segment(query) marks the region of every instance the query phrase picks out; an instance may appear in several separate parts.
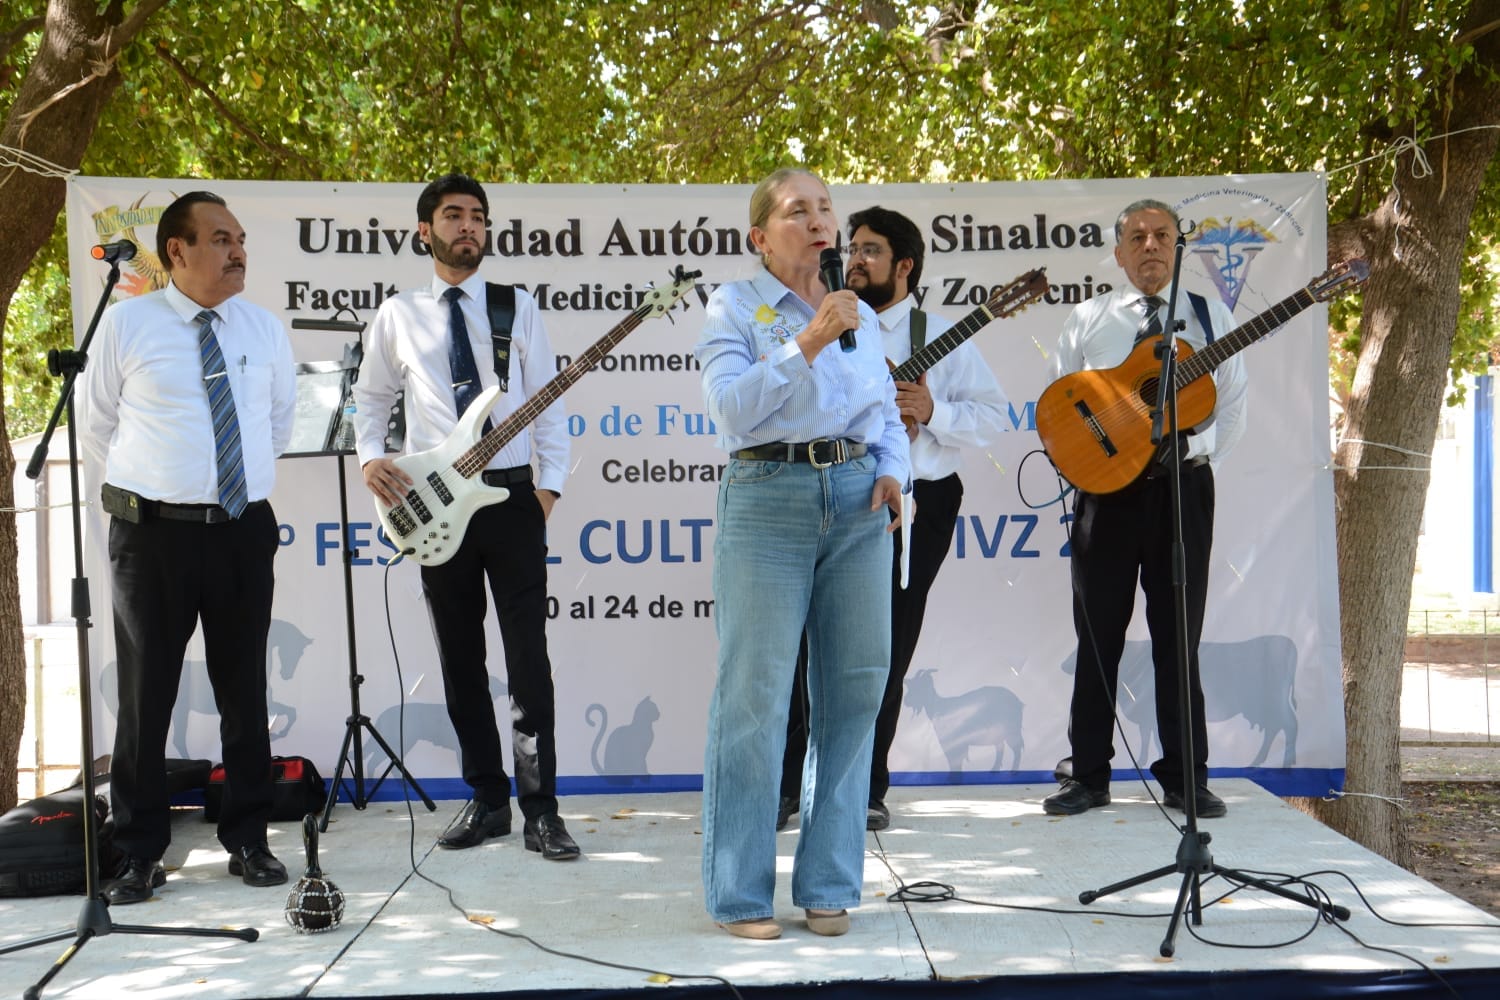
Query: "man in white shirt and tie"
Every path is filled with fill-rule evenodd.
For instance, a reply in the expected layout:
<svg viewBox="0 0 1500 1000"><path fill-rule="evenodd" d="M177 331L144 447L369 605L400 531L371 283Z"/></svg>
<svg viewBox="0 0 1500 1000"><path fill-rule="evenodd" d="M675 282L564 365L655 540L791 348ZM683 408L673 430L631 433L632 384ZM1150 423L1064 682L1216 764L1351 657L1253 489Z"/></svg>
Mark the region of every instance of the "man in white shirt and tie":
<svg viewBox="0 0 1500 1000"><path fill-rule="evenodd" d="M171 837L165 747L187 643L201 622L207 673L221 712L220 730L226 782L216 834L230 855L228 872L255 887L286 883L287 870L268 850L265 834L273 800L267 705L267 635L271 617L278 524L268 500L274 484L276 458L290 441L295 403L294 360L283 326L271 313L240 298L245 283L245 232L219 196L198 190L175 199L157 222L157 252L171 279L167 288L114 304L103 315L79 386L80 440L103 474L102 506L111 516L108 539L119 694L110 783L115 845L126 855L123 869L103 889L110 904L142 903L166 882L161 859Z"/></svg>
<svg viewBox="0 0 1500 1000"><path fill-rule="evenodd" d="M524 846L550 860L571 860L581 853L557 812L553 682L545 634L547 593L545 524L567 476L569 448L564 405L557 400L499 450L479 477L485 484L508 489L508 499L476 509L455 552L447 561L420 569L438 649L448 711L460 744L462 773L474 796L437 844L444 849L466 849L511 832L510 790L489 683L484 631L486 578L497 610L508 682L517 797L524 819ZM510 303L508 347L496 342L487 288L478 270L485 251L489 204L482 186L463 174L446 174L429 184L417 199L418 235L432 249L433 281L385 301L366 334L366 348L355 390L357 449L367 487L388 506L402 501L413 481L385 452L386 420L399 390L404 390L407 451L425 452L443 445L481 388L501 387L491 415L496 423L518 410L556 374L555 361L534 298L517 288Z"/></svg>
<svg viewBox="0 0 1500 1000"><path fill-rule="evenodd" d="M1217 394L1213 418L1196 428L1183 428L1181 489L1190 718L1194 761L1182 759L1172 554L1171 481L1157 460L1133 483L1111 494L1077 493L1071 543L1074 619L1078 642L1069 724L1070 754L1055 771L1062 789L1043 800L1046 814L1072 815L1109 804L1118 669L1138 585L1146 598L1146 622L1151 636L1158 732L1164 754L1151 767L1169 808L1185 809L1185 794L1193 792L1197 817L1223 817L1228 807L1207 786L1208 745L1197 651L1205 612L1214 518L1214 463L1222 459L1244 434L1248 380L1240 357L1231 357L1213 373ZM1137 343L1160 335L1166 320L1179 218L1163 201L1141 200L1126 207L1117 218L1115 258L1129 282L1078 305L1064 323L1050 371L1052 380L1079 371L1120 367ZM1173 315L1185 325L1175 336L1196 350L1229 332L1233 317L1222 303L1183 292Z"/></svg>

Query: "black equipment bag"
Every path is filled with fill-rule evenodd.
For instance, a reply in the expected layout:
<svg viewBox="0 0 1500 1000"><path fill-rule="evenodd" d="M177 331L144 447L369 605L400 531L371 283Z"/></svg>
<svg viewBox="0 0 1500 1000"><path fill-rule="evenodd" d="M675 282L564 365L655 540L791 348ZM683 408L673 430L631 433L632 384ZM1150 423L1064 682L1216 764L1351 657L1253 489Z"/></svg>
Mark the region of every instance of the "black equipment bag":
<svg viewBox="0 0 1500 1000"><path fill-rule="evenodd" d="M0 898L81 893L85 888L84 819L84 797L82 787L39 797L17 806L0 817ZM110 845L107 798L95 795L95 828L98 834L101 878L118 868L119 852Z"/></svg>

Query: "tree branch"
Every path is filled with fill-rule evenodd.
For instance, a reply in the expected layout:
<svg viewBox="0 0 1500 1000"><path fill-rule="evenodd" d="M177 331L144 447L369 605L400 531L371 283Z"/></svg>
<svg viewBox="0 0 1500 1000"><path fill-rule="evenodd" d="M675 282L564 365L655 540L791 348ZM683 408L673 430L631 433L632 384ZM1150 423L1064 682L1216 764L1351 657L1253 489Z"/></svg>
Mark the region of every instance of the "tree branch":
<svg viewBox="0 0 1500 1000"><path fill-rule="evenodd" d="M271 157L278 159L294 158L317 176L317 172L306 158L295 152L272 144L240 116L234 113L207 83L196 78L172 52L165 42L158 41L155 47L156 54L176 72L182 81L192 89L200 91L229 123L246 135Z"/></svg>
<svg viewBox="0 0 1500 1000"><path fill-rule="evenodd" d="M18 24L14 30L4 35L0 35L0 60L4 60L15 46L31 32L43 26L45 19L41 16L35 16L24 20Z"/></svg>

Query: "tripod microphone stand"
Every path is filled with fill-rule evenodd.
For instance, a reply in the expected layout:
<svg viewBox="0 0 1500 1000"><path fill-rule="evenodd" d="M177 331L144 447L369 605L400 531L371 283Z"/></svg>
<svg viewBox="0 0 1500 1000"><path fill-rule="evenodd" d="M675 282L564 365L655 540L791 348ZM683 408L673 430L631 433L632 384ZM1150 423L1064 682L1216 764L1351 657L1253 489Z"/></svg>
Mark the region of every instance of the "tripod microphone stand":
<svg viewBox="0 0 1500 1000"><path fill-rule="evenodd" d="M46 462L48 444L64 411L67 415L71 497L71 522L75 572L71 592L71 611L76 630L81 730L85 898L75 929L52 933L0 948L0 955L72 938L73 942L38 981L24 992L26 1000L39 998L42 990L91 939L115 933L175 936L225 937L254 942L259 936L255 928L223 929L145 926L114 923L100 883L98 841L95 812L94 751L88 630L92 627L88 582L84 573L79 464L73 387L86 362L87 351L112 290L120 276L120 258L115 258L93 317L77 350L55 350L49 353L49 372L64 379L54 410L25 472L30 479L38 479Z"/></svg>
<svg viewBox="0 0 1500 1000"><path fill-rule="evenodd" d="M1351 912L1345 907L1298 894L1276 884L1216 863L1209 848L1211 834L1198 828L1190 659L1188 636L1187 579L1181 492L1181 437L1177 432L1177 368L1175 339L1179 321L1175 318L1185 237L1195 226L1182 229L1179 223L1168 302L1168 311L1157 353L1161 361L1156 402L1152 409L1152 442L1159 445L1165 442L1171 505L1172 550L1171 560L1175 618L1175 643L1180 744L1184 771L1183 805L1186 817L1174 862L1097 889L1079 893L1081 904L1175 873L1183 877L1159 955L1170 958L1175 952L1175 937L1185 909L1193 925L1202 925L1201 881L1205 875L1217 875L1234 884L1259 889L1317 910L1324 920L1348 920Z"/></svg>
<svg viewBox="0 0 1500 1000"><path fill-rule="evenodd" d="M387 742L361 708L360 690L365 678L358 671L352 573L352 563L357 554L350 541L347 480L344 457L352 450L352 432L347 421L350 391L362 357L362 344L357 340L347 347L342 362L299 364L299 374L340 373L337 401L329 421L323 451L314 454L331 454L337 463L338 479L343 583L344 587L350 699L351 708L337 764L319 825L320 831L326 832L347 765L352 783L351 803L358 811L366 808L374 793L393 770L399 770L406 783L414 790L429 811L436 811L436 805L405 766L400 756ZM385 753L389 763L367 790L364 766L364 736L366 732ZM292 328L361 334L366 324L357 321L292 319Z"/></svg>

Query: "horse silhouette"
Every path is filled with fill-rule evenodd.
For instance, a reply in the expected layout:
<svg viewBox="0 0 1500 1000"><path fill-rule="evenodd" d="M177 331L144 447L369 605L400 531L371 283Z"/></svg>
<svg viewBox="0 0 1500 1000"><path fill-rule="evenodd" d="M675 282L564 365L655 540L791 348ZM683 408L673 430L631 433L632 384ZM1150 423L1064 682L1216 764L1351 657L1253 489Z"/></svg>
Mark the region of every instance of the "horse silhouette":
<svg viewBox="0 0 1500 1000"><path fill-rule="evenodd" d="M1234 642L1199 642L1199 660L1207 722L1225 722L1241 716L1262 735L1262 743L1250 766L1258 767L1265 763L1277 736L1284 736L1282 767L1295 767L1298 730L1295 690L1298 655L1295 644L1288 636L1272 634ZM1149 640L1127 640L1119 666L1118 703L1122 715L1137 727L1141 759L1152 759L1156 742L1154 671ZM1076 665L1076 649L1063 664L1064 673L1073 674Z"/></svg>
<svg viewBox="0 0 1500 1000"><path fill-rule="evenodd" d="M292 705L277 701L271 679L276 675L283 681L291 681L307 648L314 641L289 621L272 618L267 635L268 728L273 720L281 720L281 724L270 731L272 741L290 734L297 717L297 709ZM206 678L206 663L185 659L172 715L171 738L173 747L180 759L191 759L194 755L189 752L188 737L192 713L218 715L212 688ZM112 718L118 719L118 695L117 662L111 659L100 671L99 685L103 701Z"/></svg>
<svg viewBox="0 0 1500 1000"><path fill-rule="evenodd" d="M591 750L591 760L595 773L604 777L608 784L626 786L643 783L650 775L646 759L654 739L654 724L660 717L660 711L648 695L638 703L631 722L614 728L605 741L608 718L607 709L600 703L590 704L585 711L585 724L599 729ZM604 742L604 756L602 766L598 751Z"/></svg>
<svg viewBox="0 0 1500 1000"><path fill-rule="evenodd" d="M906 681L905 705L928 716L949 767L950 780L957 780L963 769L963 763L970 750L976 748L994 748L994 769L1002 769L1006 748L1011 751L1011 772L1018 771L1024 746L1022 727L1024 704L1013 692L1001 686L986 686L951 697L940 696L936 690L933 669L922 669L910 674Z"/></svg>

